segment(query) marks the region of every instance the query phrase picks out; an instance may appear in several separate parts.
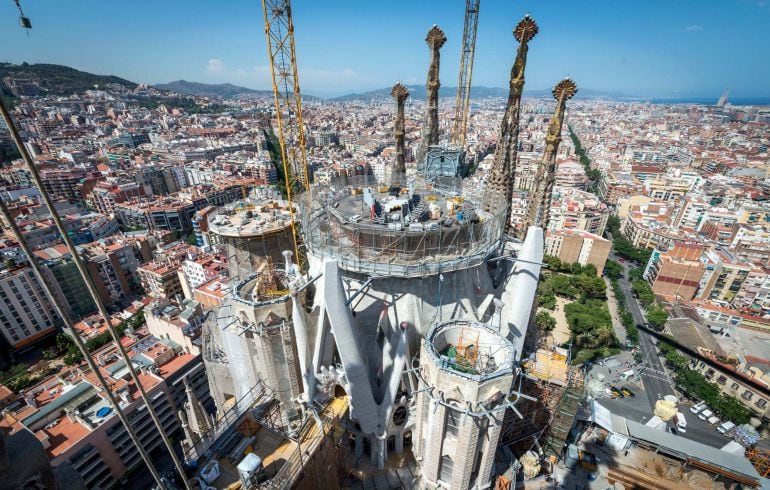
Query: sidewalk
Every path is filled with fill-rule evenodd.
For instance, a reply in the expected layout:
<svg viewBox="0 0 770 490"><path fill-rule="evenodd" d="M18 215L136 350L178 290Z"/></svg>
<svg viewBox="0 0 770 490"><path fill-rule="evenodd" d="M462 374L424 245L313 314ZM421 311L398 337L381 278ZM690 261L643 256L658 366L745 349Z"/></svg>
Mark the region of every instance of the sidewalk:
<svg viewBox="0 0 770 490"><path fill-rule="evenodd" d="M604 280L607 287L607 303L615 331L616 336L622 346L626 346L626 330L620 318L617 301L609 279L605 277Z"/></svg>

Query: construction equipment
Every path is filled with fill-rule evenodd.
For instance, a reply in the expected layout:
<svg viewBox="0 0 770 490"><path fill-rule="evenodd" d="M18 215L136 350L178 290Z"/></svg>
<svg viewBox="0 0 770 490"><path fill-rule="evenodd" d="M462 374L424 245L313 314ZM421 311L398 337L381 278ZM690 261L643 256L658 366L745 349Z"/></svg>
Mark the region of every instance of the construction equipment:
<svg viewBox="0 0 770 490"><path fill-rule="evenodd" d="M755 446L753 446L746 449L746 456L750 461L760 475L764 478L770 477L770 451Z"/></svg>
<svg viewBox="0 0 770 490"><path fill-rule="evenodd" d="M27 30L27 35L29 35L29 31L32 27L31 20L27 17L24 14L19 0L15 0L15 4L18 9L20 15L19 20L20 26Z"/></svg>
<svg viewBox="0 0 770 490"><path fill-rule="evenodd" d="M301 104L301 98L295 51L294 29L289 0L263 0L262 2L276 113L278 132L287 198L291 215L295 257L301 271L305 266L304 255L300 255L300 239L295 217L295 211L292 200L294 194L308 189L309 183L306 155L306 149Z"/></svg>
<svg viewBox="0 0 770 490"><path fill-rule="evenodd" d="M464 147L465 143L469 110L469 104L474 57L480 0L466 0L465 18L462 42L459 74L455 110L454 124L452 134L452 143Z"/></svg>

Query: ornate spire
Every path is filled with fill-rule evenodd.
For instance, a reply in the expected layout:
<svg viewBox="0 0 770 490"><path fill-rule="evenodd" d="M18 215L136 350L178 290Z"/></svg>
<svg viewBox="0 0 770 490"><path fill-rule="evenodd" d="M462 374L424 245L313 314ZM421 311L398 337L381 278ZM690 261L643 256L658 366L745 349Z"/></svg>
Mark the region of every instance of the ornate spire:
<svg viewBox="0 0 770 490"><path fill-rule="evenodd" d="M555 86L552 93L557 102L554 113L550 121L546 138L546 144L543 156L539 165L533 185L535 188L532 197L529 202L525 224L520 231L524 235L528 226L540 224L544 231L548 228L550 216L550 204L556 169L556 156L560 142L567 99L571 99L577 92L577 85L568 76Z"/></svg>
<svg viewBox="0 0 770 490"><path fill-rule="evenodd" d="M447 39L444 33L438 26L434 25L429 31L426 37L426 42L431 51L431 58L426 87L426 112L424 121L421 140L416 157L417 164L420 165L424 159L429 146L438 144L439 135L438 126L438 108L439 90L440 84L439 79L440 49L445 43Z"/></svg>
<svg viewBox="0 0 770 490"><path fill-rule="evenodd" d="M404 108L405 101L409 95L407 88L399 82L394 85L391 92L392 97L396 100L397 109L396 116L394 123L394 130L396 153L396 161L394 171L397 174L403 174L406 172L405 159L405 144L404 139L405 135Z"/></svg>
<svg viewBox="0 0 770 490"><path fill-rule="evenodd" d="M510 226L510 205L517 151L521 102L522 94L525 82L525 72L528 50L528 43L538 32L538 27L534 20L528 14L517 25L513 32L514 36L519 42L516 58L510 74L508 102L502 122L493 165L487 180L487 194L485 198L485 207L490 210L503 201L507 208L505 226L507 231Z"/></svg>

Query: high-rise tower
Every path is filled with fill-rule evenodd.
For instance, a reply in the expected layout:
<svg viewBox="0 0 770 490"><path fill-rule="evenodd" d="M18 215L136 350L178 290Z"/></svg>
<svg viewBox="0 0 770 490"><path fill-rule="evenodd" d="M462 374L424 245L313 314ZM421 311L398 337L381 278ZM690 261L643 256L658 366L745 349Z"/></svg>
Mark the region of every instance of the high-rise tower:
<svg viewBox="0 0 770 490"><path fill-rule="evenodd" d="M506 224L506 231L510 226L510 196L512 188L516 159L522 94L525 82L524 76L528 51L528 43L538 32L538 26L528 14L517 25L513 32L514 36L519 42L516 58L510 74L508 103L501 125L500 134L497 144L493 166L487 181L487 195L485 199L488 207L494 202L504 201L507 205Z"/></svg>
<svg viewBox="0 0 770 490"><path fill-rule="evenodd" d="M562 139L561 134L567 100L571 99L577 92L577 85L568 77L556 85L552 92L557 102L554 113L550 121L546 138L546 146L534 182L535 189L532 197L529 201L525 223L520 231L520 235L526 232L528 226L535 225L541 226L544 230L548 230L549 210L556 169L556 156L559 145Z"/></svg>
<svg viewBox="0 0 770 490"><path fill-rule="evenodd" d="M396 117L394 123L394 132L396 152L396 160L394 170L395 174L406 174L405 159L405 144L404 139L405 135L404 110L405 99L409 96L409 92L405 86L400 83L396 83L392 89L391 94L396 101L397 106Z"/></svg>
<svg viewBox="0 0 770 490"><path fill-rule="evenodd" d="M438 104L440 83L439 78L440 50L445 43L447 39L444 33L438 26L434 25L429 31L426 37L426 42L431 51L431 57L426 86L426 111L423 126L421 140L416 157L417 165L421 164L426 155L429 146L438 144L439 137L438 122Z"/></svg>

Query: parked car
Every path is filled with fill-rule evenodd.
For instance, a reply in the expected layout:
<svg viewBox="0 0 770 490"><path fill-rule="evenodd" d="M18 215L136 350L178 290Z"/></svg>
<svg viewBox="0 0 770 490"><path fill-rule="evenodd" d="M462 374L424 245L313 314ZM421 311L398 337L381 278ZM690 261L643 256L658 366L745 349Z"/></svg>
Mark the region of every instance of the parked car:
<svg viewBox="0 0 770 490"><path fill-rule="evenodd" d="M717 416L710 416L712 417L708 418L708 423L712 425L718 425L722 422L721 421Z"/></svg>
<svg viewBox="0 0 770 490"><path fill-rule="evenodd" d="M705 409L698 414L698 417L702 420L706 420L714 415L712 411L709 409Z"/></svg>
<svg viewBox="0 0 770 490"><path fill-rule="evenodd" d="M624 395L630 397L635 397L635 393L628 388L624 386L625 387L621 387L621 390Z"/></svg>
<svg viewBox="0 0 770 490"><path fill-rule="evenodd" d="M624 398L625 396L622 391L613 385L613 386L610 387L610 390L613 395L620 398Z"/></svg>
<svg viewBox="0 0 770 490"><path fill-rule="evenodd" d="M735 428L735 424L732 422L728 421L723 423L717 427L717 431L722 434L726 434L731 431Z"/></svg>
<svg viewBox="0 0 770 490"><path fill-rule="evenodd" d="M690 411L694 414L697 414L707 407L706 406L705 402L700 402L690 407Z"/></svg>

